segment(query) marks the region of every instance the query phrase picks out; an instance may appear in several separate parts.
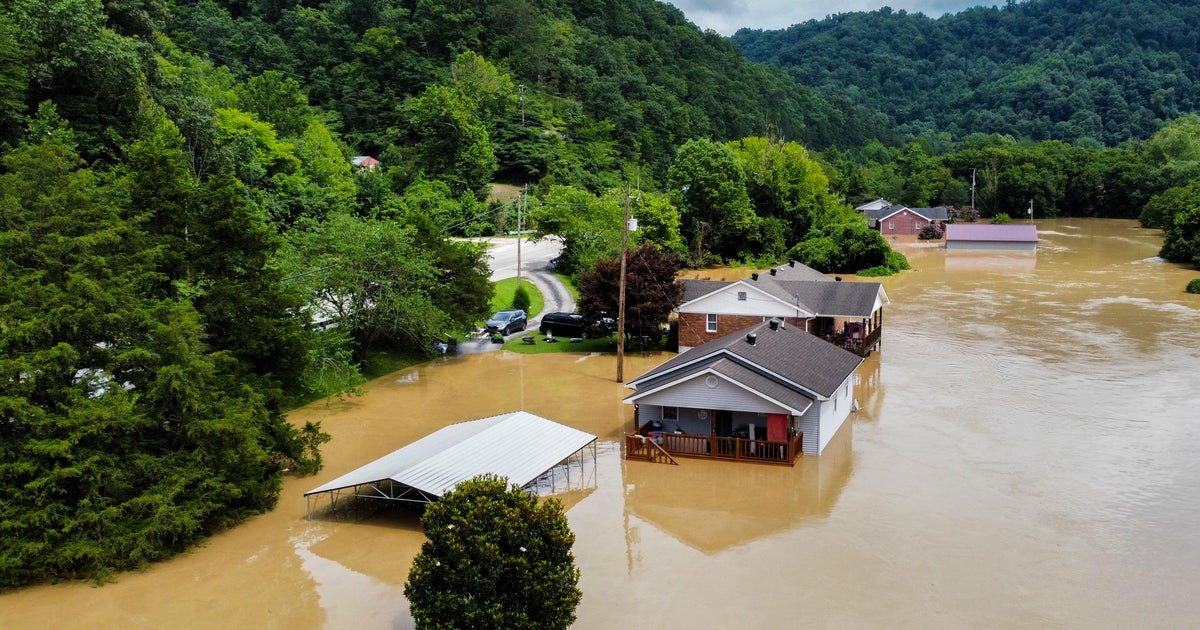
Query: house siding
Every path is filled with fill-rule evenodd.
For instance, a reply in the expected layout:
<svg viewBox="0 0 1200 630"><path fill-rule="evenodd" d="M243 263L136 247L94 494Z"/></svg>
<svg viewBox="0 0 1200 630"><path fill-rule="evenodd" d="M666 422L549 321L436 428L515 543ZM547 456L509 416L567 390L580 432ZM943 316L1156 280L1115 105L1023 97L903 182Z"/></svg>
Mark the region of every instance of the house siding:
<svg viewBox="0 0 1200 630"><path fill-rule="evenodd" d="M1037 242L1003 241L988 241L958 240L952 241L948 240L946 243L947 250L964 250L968 249L981 250L1018 251L1036 251Z"/></svg>
<svg viewBox="0 0 1200 630"><path fill-rule="evenodd" d="M710 375L701 375L659 392L647 395L639 399L639 405L670 406L682 407L695 407L698 401L703 400L706 409L722 409L743 411L755 413L790 413L786 409L765 399L758 395L718 377ZM716 381L715 387L708 387L709 376ZM644 423L650 416L640 418Z"/></svg>
<svg viewBox="0 0 1200 630"><path fill-rule="evenodd" d="M853 374L835 393L833 398L816 404L796 421L797 430L804 432L802 450L805 455L819 455L843 426L852 409L853 401Z"/></svg>

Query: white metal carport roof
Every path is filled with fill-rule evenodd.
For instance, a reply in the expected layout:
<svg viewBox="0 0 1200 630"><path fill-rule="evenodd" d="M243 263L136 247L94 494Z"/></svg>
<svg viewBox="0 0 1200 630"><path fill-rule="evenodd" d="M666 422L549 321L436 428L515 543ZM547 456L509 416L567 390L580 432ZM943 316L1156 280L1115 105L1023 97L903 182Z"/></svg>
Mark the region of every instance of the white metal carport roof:
<svg viewBox="0 0 1200 630"><path fill-rule="evenodd" d="M442 496L460 482L486 473L509 479L510 483L523 487L596 440L596 436L524 411L517 411L476 420L453 424L307 492L305 496L363 486L375 486L373 497L426 502ZM378 485L389 481L416 492L417 499L406 499L384 491Z"/></svg>

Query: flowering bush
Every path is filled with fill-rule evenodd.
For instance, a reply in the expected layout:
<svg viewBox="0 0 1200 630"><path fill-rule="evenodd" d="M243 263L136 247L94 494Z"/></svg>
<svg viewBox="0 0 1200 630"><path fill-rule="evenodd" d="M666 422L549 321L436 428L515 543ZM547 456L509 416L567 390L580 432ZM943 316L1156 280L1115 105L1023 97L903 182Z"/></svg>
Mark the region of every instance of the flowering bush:
<svg viewBox="0 0 1200 630"><path fill-rule="evenodd" d="M919 240L938 240L944 237L943 229L938 224L930 224L921 230L918 236Z"/></svg>

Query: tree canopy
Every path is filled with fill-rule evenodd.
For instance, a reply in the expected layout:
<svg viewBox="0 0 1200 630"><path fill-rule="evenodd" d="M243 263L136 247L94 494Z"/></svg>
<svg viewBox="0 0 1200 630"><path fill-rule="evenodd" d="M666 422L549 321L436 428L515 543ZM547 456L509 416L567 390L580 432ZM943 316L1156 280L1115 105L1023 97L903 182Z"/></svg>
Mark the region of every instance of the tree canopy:
<svg viewBox="0 0 1200 630"><path fill-rule="evenodd" d="M571 549L575 539L560 503L553 498L540 503L537 497L502 479L487 474L458 484L438 501L427 506L422 523L427 539L414 561L404 588L417 628L506 628L535 630L568 628L575 621L575 610L582 596L577 586L579 575Z"/></svg>

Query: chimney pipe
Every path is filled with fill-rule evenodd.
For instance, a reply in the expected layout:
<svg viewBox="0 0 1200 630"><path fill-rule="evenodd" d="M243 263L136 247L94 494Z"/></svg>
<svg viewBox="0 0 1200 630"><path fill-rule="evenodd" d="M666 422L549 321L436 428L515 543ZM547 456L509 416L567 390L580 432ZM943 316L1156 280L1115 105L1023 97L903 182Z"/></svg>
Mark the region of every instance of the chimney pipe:
<svg viewBox="0 0 1200 630"><path fill-rule="evenodd" d="M779 320L772 319L769 323L769 328L773 331L775 331L779 329L780 324Z"/></svg>
<svg viewBox="0 0 1200 630"><path fill-rule="evenodd" d="M757 281L759 276L759 274L757 273L753 273L751 274L751 278L753 281Z"/></svg>
<svg viewBox="0 0 1200 630"><path fill-rule="evenodd" d="M769 270L771 276L775 276L777 272L778 271L774 268L773 268Z"/></svg>
<svg viewBox="0 0 1200 630"><path fill-rule="evenodd" d="M796 263L796 261L794 260L790 260L789 262L789 266L793 268L795 267Z"/></svg>
<svg viewBox="0 0 1200 630"><path fill-rule="evenodd" d="M751 345L756 345L756 333L748 333L746 337L747 342Z"/></svg>

